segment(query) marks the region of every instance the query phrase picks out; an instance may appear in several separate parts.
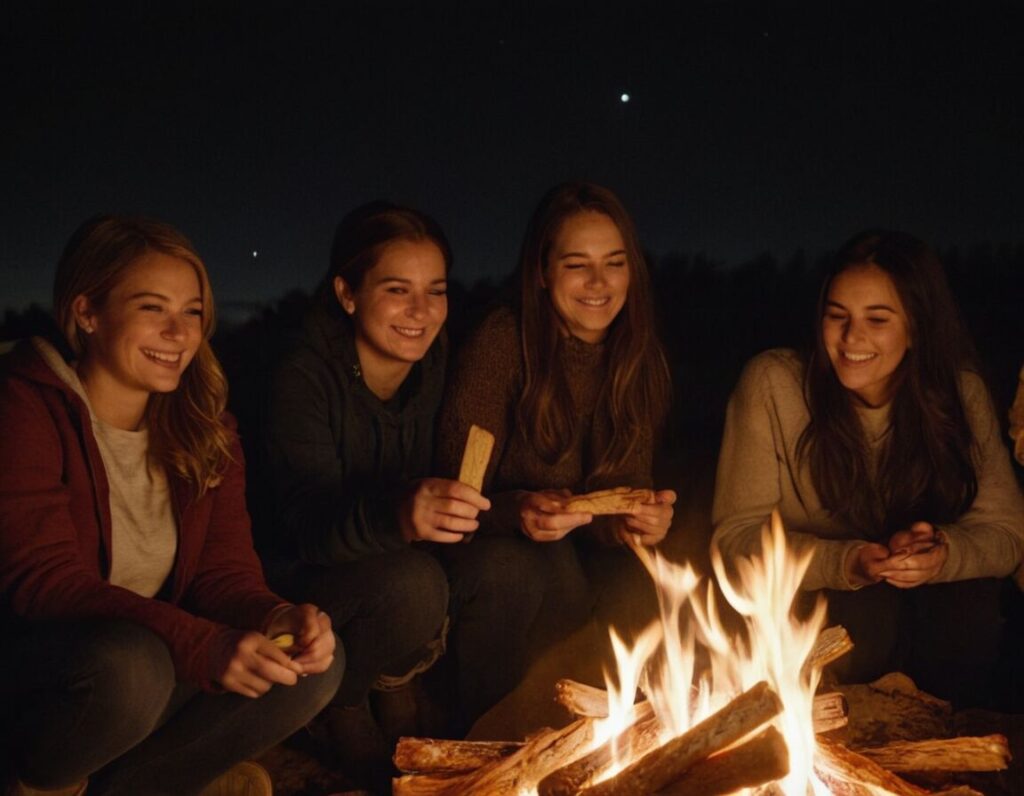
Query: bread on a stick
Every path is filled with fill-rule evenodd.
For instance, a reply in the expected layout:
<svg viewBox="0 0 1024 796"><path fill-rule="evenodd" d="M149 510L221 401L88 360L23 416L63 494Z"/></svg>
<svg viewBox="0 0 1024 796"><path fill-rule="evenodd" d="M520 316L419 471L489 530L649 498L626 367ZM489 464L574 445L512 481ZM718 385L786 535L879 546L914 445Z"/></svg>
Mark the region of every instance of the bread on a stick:
<svg viewBox="0 0 1024 796"><path fill-rule="evenodd" d="M484 478L492 451L494 443L494 437L492 433L474 424L470 427L458 477L458 481L470 486L478 491L482 490Z"/></svg>
<svg viewBox="0 0 1024 796"><path fill-rule="evenodd" d="M565 503L565 511L570 512L581 512L596 515L621 514L629 514L635 512L640 504L654 502L654 492L649 489L633 489L629 487L617 487L617 488L602 490L572 497Z"/></svg>

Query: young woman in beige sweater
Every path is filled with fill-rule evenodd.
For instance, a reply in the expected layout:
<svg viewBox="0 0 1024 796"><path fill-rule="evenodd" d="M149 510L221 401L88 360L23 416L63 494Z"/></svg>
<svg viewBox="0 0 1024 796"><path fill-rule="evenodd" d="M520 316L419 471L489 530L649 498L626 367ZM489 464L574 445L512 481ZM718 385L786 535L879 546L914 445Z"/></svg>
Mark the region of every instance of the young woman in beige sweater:
<svg viewBox="0 0 1024 796"><path fill-rule="evenodd" d="M815 549L803 588L826 591L832 621L848 626L856 646L840 676L863 681L899 668L917 679L920 687L961 702L982 701L999 642L998 580L1015 570L1024 551L1024 506L986 389L975 368L972 349L937 256L923 242L903 233L869 230L843 246L821 290L815 346L805 358L785 349L765 352L749 362L729 403L719 464L713 513L714 541L728 561L756 551L761 525L778 506L792 547Z"/></svg>

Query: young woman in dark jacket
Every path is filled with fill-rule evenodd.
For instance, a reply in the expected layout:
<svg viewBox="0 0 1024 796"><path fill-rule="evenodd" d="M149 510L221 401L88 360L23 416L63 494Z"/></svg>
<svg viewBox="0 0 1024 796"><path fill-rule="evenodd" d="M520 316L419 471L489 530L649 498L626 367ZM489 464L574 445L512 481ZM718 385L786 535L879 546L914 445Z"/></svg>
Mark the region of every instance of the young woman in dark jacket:
<svg viewBox="0 0 1024 796"><path fill-rule="evenodd" d="M451 252L437 223L415 210L376 202L353 211L339 224L332 249L331 265L295 347L284 359L273 377L268 424L268 457L276 507L277 560L274 565L283 592L319 601L331 615L347 653L346 676L325 721L337 750L349 763L371 778L385 771L390 753L371 714L367 696L373 687L377 712L396 699L377 698L380 692L403 687L413 675L431 665L441 649L448 606L448 585L445 573L425 543L457 543L478 528L477 514L491 505L478 491L456 481L430 477L434 445L434 423L443 391L446 350L442 328L447 316L446 286ZM391 732L415 732L415 726L398 727Z"/></svg>

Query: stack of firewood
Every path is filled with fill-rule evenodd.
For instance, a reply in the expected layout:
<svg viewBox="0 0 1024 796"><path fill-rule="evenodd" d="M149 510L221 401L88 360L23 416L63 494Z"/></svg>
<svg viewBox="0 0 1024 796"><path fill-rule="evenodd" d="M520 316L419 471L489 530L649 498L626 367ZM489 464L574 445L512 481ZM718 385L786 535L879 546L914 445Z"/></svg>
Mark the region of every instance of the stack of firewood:
<svg viewBox="0 0 1024 796"><path fill-rule="evenodd" d="M404 774L393 781L394 796L462 796L469 794L518 796L535 790L541 796L635 796L639 794L686 794L692 796L727 794L743 788L758 788L787 776L790 756L782 735L771 723L783 709L780 700L766 682L758 683L700 723L662 744L662 727L648 702L636 702L620 736L594 748L596 723L607 715L608 695L602 690L564 679L556 687L556 699L577 718L564 728L542 730L521 743L450 741L416 738L401 738L393 761ZM821 735L847 724L847 702L839 692L816 695L812 717L818 740L814 764L816 774L836 796L922 796L930 792L901 778L897 772L986 771L1006 769L1009 759L1008 745L1003 735L895 743L854 751ZM823 631L807 665L821 668L853 647L842 627ZM617 752L633 762L610 777ZM940 793L967 796L978 792L962 787Z"/></svg>

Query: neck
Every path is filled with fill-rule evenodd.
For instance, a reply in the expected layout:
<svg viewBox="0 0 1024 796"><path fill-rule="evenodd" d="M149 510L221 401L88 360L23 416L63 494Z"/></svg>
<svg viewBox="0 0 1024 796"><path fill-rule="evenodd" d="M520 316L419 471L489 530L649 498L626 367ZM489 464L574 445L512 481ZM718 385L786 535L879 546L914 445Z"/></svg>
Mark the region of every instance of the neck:
<svg viewBox="0 0 1024 796"><path fill-rule="evenodd" d="M389 361L377 356L357 339L356 348L363 380L372 393L382 400L389 400L396 394L411 370L412 363Z"/></svg>
<svg viewBox="0 0 1024 796"><path fill-rule="evenodd" d="M104 371L90 367L87 359L78 365L77 371L93 412L99 420L115 428L132 431L138 430L142 424L149 399L149 393L144 391L132 391L120 386Z"/></svg>

